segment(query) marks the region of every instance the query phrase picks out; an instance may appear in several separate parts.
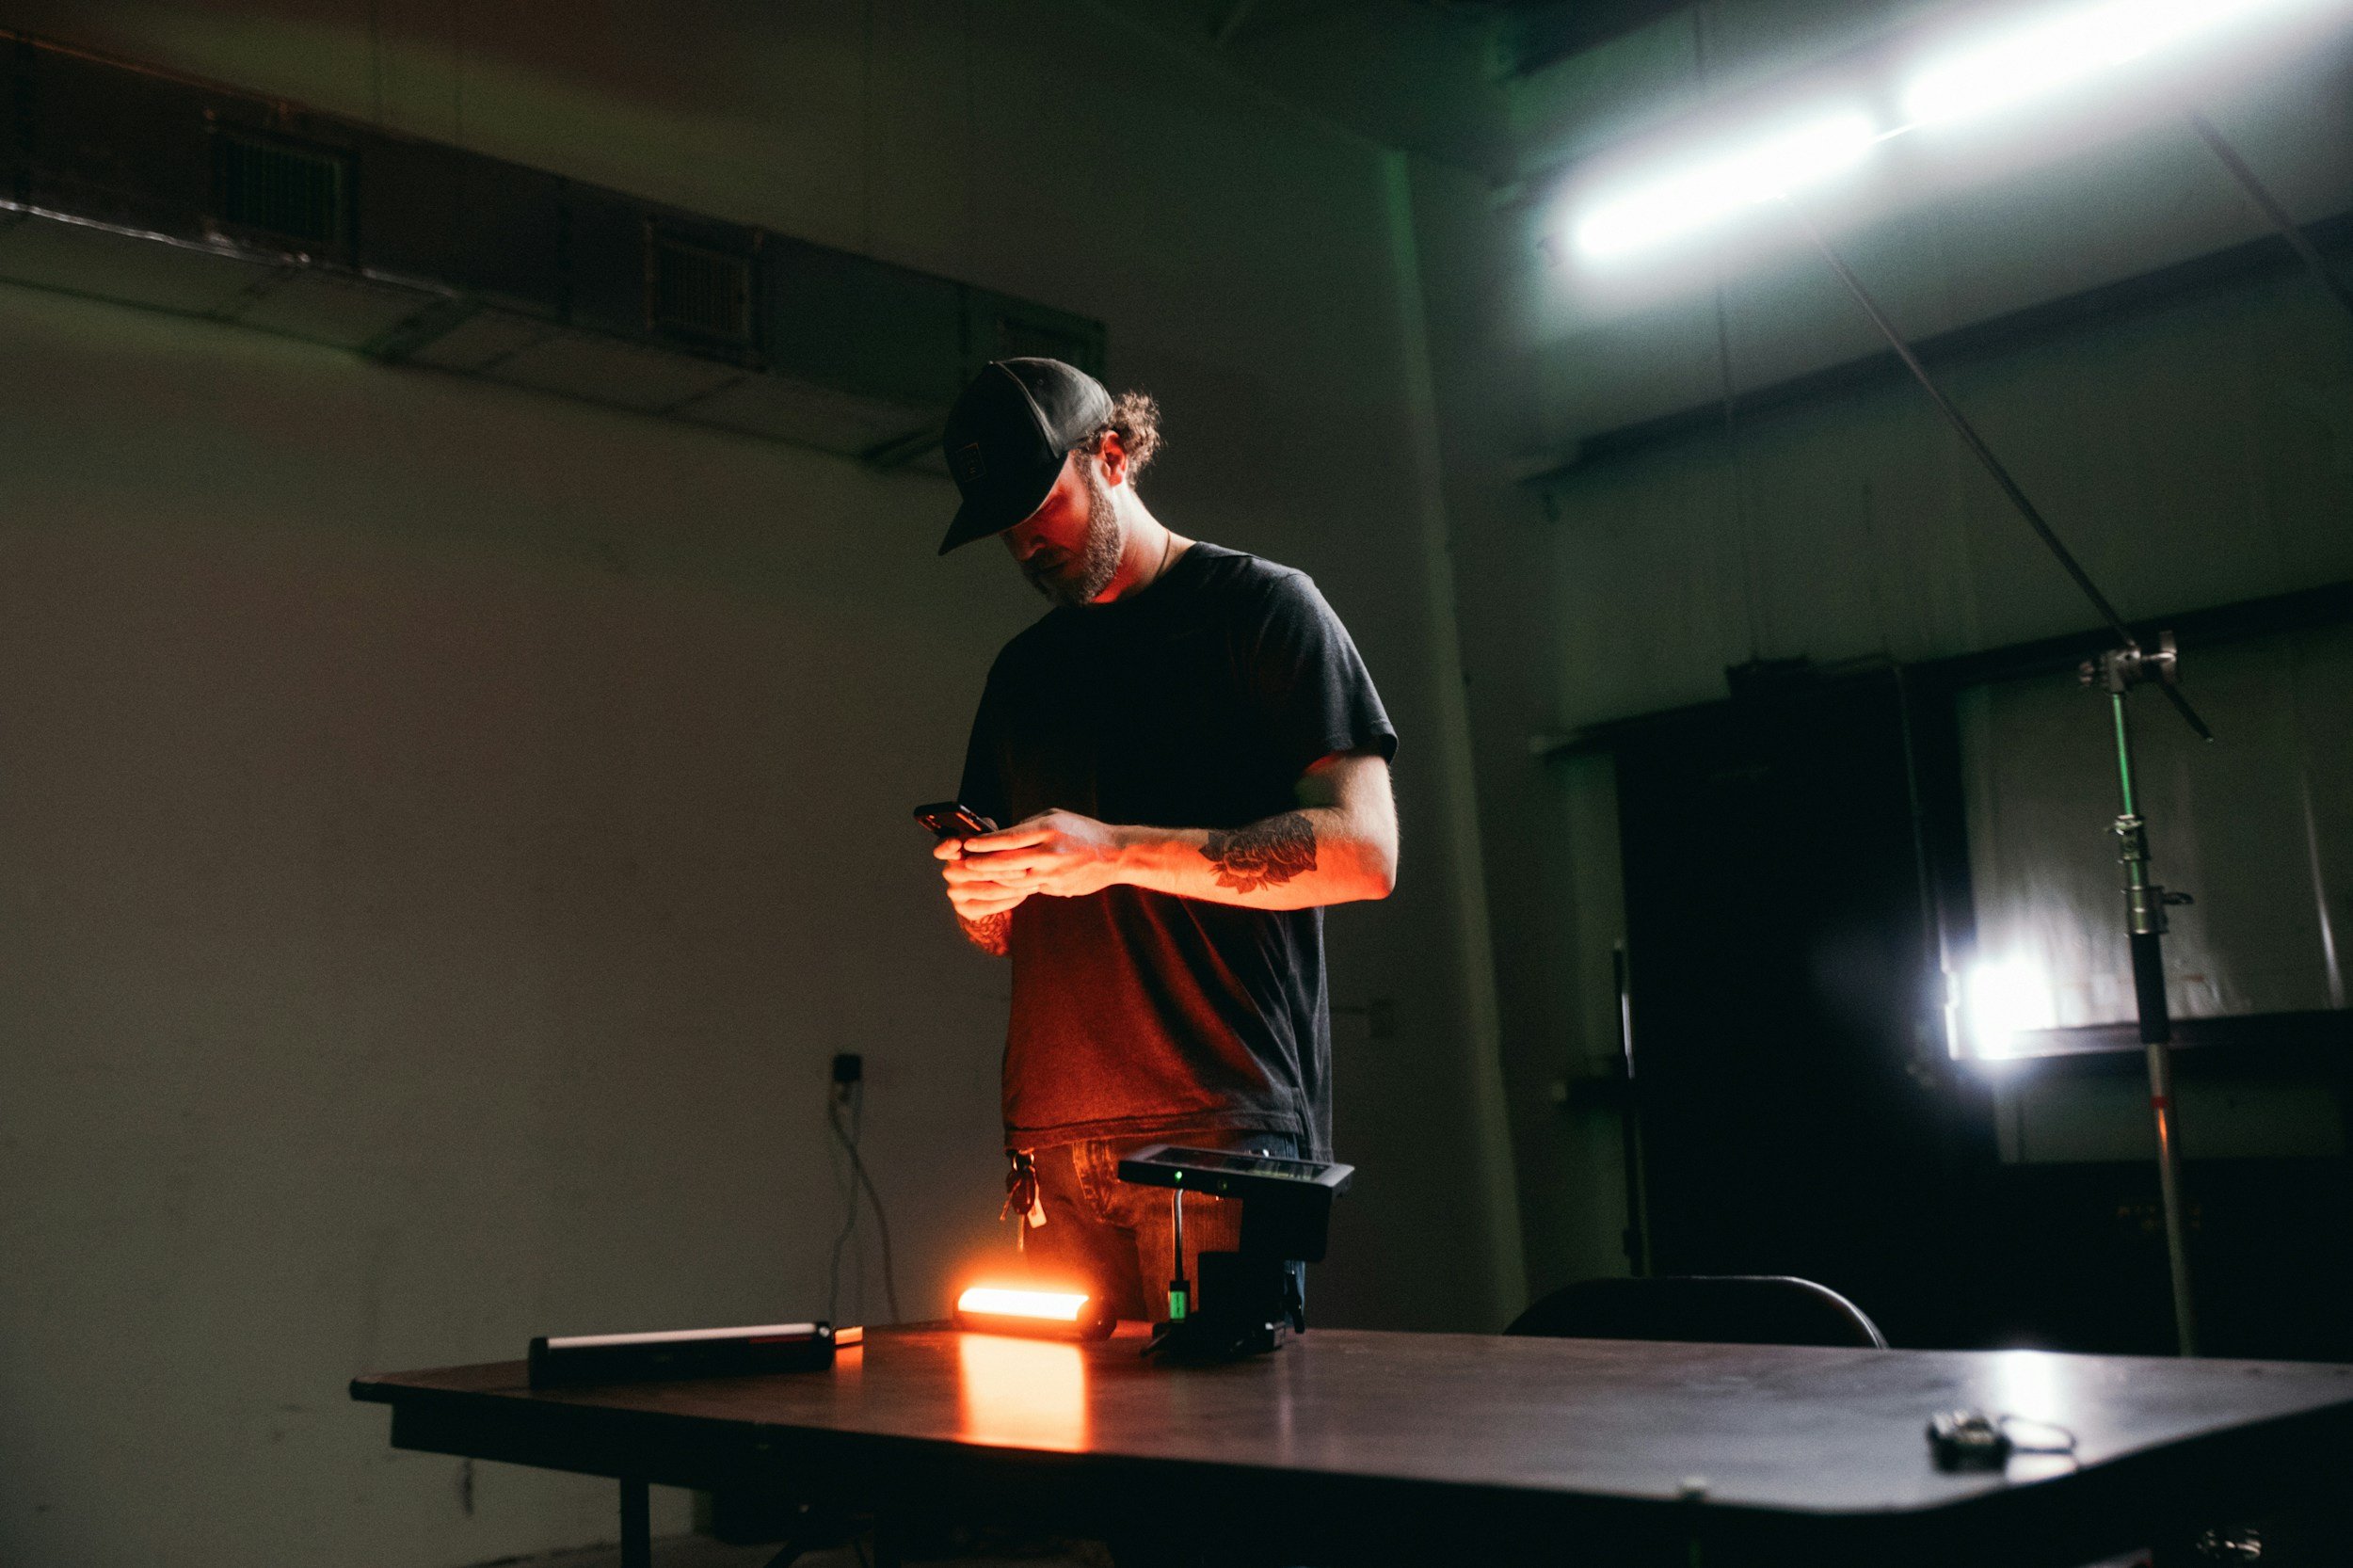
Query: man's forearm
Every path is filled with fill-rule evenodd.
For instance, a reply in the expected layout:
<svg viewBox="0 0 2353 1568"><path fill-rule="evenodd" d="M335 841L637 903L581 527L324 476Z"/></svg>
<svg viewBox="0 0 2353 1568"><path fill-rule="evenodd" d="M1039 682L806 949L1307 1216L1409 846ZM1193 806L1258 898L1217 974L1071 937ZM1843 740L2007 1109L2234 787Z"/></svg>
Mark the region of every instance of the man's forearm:
<svg viewBox="0 0 2353 1568"><path fill-rule="evenodd" d="M1365 833L1346 812L1331 808L1301 808L1232 829L1124 827L1119 880L1152 890L1191 898L1264 909L1294 909L1385 897L1394 884L1394 858L1373 834Z"/></svg>
<svg viewBox="0 0 2353 1568"><path fill-rule="evenodd" d="M1010 910L970 920L959 914L957 918L960 928L968 940L982 951L993 956L1003 957L1009 952Z"/></svg>
<svg viewBox="0 0 2353 1568"><path fill-rule="evenodd" d="M1050 808L1000 830L944 843L935 851L959 913L976 918L1012 908L1028 897L1082 898L1119 883L1181 897L1265 909L1295 909L1386 897L1394 886L1400 835L1385 758L1368 751L1332 754L1311 765L1295 785L1299 807L1237 826L1208 829L1114 824L1067 809Z"/></svg>

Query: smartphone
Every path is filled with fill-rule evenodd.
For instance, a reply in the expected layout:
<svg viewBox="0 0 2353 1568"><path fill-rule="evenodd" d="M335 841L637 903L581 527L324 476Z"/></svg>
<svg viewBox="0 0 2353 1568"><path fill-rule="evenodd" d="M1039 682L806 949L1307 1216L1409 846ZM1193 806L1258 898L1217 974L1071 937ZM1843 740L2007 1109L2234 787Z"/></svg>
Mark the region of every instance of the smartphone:
<svg viewBox="0 0 2353 1568"><path fill-rule="evenodd" d="M914 808L914 817L938 839L963 838L997 831L997 825L991 819L979 815L959 802L948 801L920 806Z"/></svg>

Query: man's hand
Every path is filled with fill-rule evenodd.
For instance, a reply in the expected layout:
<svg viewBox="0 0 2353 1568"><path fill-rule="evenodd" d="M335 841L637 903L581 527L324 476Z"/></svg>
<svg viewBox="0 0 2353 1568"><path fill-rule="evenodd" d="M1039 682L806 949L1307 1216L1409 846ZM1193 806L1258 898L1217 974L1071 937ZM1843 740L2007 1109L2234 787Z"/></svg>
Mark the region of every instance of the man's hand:
<svg viewBox="0 0 2353 1568"><path fill-rule="evenodd" d="M947 894L957 917L968 926L1002 920L1029 895L1029 889L1010 887L967 863L966 845L974 840L942 839L935 848L935 856L943 862L942 874L947 886Z"/></svg>
<svg viewBox="0 0 2353 1568"><path fill-rule="evenodd" d="M1289 910L1387 897L1395 884L1399 831L1387 763L1376 751L1329 755L1311 765L1294 787L1300 808L1229 829L1114 825L1064 808L1045 811L1000 831L943 841L936 847L948 892L968 937L988 952L1002 954L1012 910L1030 896L1081 897L1120 883L1164 894L1259 909Z"/></svg>
<svg viewBox="0 0 2353 1568"><path fill-rule="evenodd" d="M1064 898L1084 896L1122 881L1128 839L1125 830L1075 812L1055 808L997 832L947 842L938 849L952 901L967 919L1011 909L1032 893Z"/></svg>

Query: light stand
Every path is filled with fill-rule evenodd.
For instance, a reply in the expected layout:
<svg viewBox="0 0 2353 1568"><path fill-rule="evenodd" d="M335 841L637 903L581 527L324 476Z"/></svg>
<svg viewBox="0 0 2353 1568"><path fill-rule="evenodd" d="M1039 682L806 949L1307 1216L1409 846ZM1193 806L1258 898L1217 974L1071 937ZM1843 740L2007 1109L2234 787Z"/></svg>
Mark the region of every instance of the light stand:
<svg viewBox="0 0 2353 1568"><path fill-rule="evenodd" d="M2166 994L2161 942L2167 925L2166 905L2191 903L2189 894L2170 893L2149 880L2146 824L2137 812L2126 695L2133 684L2155 679L2169 690L2176 678L2177 657L2172 634L2167 632L2153 654L2135 648L2110 650L2080 666L2083 683L2109 693L2122 808L2113 825L2124 875L2124 891L2139 1035L2144 1047L2152 1109L2157 1139L2162 1204L2180 1354L2194 1355L2195 1321L2179 1185L2178 1127L2169 1063L2170 1021Z"/></svg>
<svg viewBox="0 0 2353 1568"><path fill-rule="evenodd" d="M2162 947L2167 904L2189 902L2186 895L2169 894L2148 879L2147 831L2136 797L2126 701L2131 687L2152 680L2201 740L2212 742L2212 732L2177 689L2177 652L2171 633L2161 633L2156 652L2146 651L2088 574L1961 411L1947 399L1902 335L1807 216L1785 195L1782 200L1838 279L1961 439L2094 607L2118 644L2083 666L2085 684L2101 686L2109 694L2122 809L2112 824L2123 870L2126 918L2139 1035L2145 1050L2153 1116L2158 1144L2159 1176L2177 1343L2182 1356L2195 1355L2195 1320L2179 1174L2179 1128L2172 1093L2169 1049L2171 1031L2165 992Z"/></svg>

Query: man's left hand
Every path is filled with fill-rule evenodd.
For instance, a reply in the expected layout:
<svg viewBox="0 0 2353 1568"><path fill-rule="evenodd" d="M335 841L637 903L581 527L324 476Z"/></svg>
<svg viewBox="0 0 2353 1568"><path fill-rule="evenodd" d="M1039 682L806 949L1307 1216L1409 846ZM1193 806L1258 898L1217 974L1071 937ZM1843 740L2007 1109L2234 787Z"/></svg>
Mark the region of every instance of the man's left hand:
<svg viewBox="0 0 2353 1568"><path fill-rule="evenodd" d="M971 876L987 878L1013 888L1055 897L1081 897L1125 880L1122 870L1128 840L1123 829L1069 810L1054 809L1034 816L1005 829L963 840L962 863Z"/></svg>

